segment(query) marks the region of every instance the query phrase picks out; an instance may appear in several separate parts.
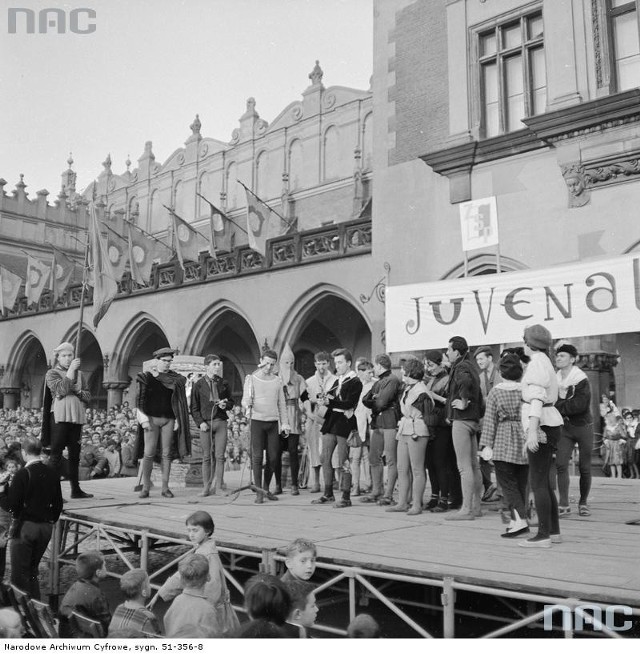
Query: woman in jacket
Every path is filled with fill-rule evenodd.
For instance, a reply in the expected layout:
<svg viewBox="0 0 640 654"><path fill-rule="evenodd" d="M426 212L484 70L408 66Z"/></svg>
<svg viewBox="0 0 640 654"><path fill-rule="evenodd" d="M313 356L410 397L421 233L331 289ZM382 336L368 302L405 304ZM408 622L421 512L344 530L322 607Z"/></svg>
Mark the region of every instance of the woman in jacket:
<svg viewBox="0 0 640 654"><path fill-rule="evenodd" d="M403 366L403 381L405 385L400 395L400 405L401 417L396 438L397 442L397 459L399 492L397 505L388 507L386 512L407 512L407 515L417 515L422 513L422 502L426 481L424 462L429 433L424 417L428 395L428 390L422 379L424 375L424 366L418 359L408 359ZM410 507L410 497L413 501Z"/></svg>

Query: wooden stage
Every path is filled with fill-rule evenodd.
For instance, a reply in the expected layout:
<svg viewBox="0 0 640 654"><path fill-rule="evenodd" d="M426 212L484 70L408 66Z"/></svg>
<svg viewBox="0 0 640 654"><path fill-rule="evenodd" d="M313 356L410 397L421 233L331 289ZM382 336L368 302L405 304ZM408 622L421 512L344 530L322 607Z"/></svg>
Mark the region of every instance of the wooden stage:
<svg viewBox="0 0 640 654"><path fill-rule="evenodd" d="M592 516L585 518L577 517L577 504L572 504L572 515L561 520L563 543L541 550L520 548L517 542L499 537L504 528L497 512L485 511L485 516L472 522L446 522L443 514L424 513L413 518L400 513L387 513L381 506L361 504L355 497L353 507L339 510L330 506L311 506L310 501L318 496L302 489L300 496L281 495L279 501L255 505L253 492L244 491L236 497L197 497L197 489L173 489L176 496L172 501L161 498L159 488L153 488L150 499L142 500L132 491L137 479L129 478L86 482L84 488L96 496L88 500L69 500L64 507L69 517L115 526L145 529L167 536L184 537L184 518L195 509L209 510L215 520L215 538L220 546L255 552L271 548L281 548L297 537L305 537L317 543L319 562L432 579L452 577L458 582L507 591L520 591L552 597L640 607L640 525L627 525L627 521L640 519L640 480L594 478L591 499ZM230 472L225 479L229 489L237 488L241 481L239 472ZM577 479L572 477L571 494L576 494ZM68 485L62 492L68 498Z"/></svg>

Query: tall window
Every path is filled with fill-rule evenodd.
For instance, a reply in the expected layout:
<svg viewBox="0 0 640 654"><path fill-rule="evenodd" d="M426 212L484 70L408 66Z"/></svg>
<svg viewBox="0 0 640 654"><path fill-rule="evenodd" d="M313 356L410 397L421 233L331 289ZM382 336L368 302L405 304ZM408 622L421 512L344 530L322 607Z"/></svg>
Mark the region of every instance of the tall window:
<svg viewBox="0 0 640 654"><path fill-rule="evenodd" d="M484 137L491 137L524 128L521 119L544 112L547 98L542 13L536 12L496 25L490 29L478 32L478 50L480 70L481 110L482 133Z"/></svg>
<svg viewBox="0 0 640 654"><path fill-rule="evenodd" d="M612 43L611 51L612 85L616 91L623 91L640 86L640 42L637 4L636 0L608 0L608 25Z"/></svg>

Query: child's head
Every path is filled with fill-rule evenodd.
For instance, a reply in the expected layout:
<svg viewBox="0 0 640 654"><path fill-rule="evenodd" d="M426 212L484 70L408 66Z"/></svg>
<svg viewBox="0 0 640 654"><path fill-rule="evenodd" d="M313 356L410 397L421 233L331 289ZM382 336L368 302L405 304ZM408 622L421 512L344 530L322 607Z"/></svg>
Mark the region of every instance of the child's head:
<svg viewBox="0 0 640 654"><path fill-rule="evenodd" d="M25 630L19 614L12 608L2 608L0 611L0 638L22 638L25 634Z"/></svg>
<svg viewBox="0 0 640 654"><path fill-rule="evenodd" d="M151 592L148 574L143 569L132 569L123 574L120 580L120 588L124 596L127 600L142 599L146 599L150 597Z"/></svg>
<svg viewBox="0 0 640 654"><path fill-rule="evenodd" d="M198 554L193 554L180 561L178 568L182 583L185 588L191 588L198 589L203 587L210 578L209 571L209 564L205 556Z"/></svg>
<svg viewBox="0 0 640 654"><path fill-rule="evenodd" d="M18 463L15 459L11 458L7 458L5 461L5 465L4 465L6 472L10 473L12 475L16 473L19 468L19 464Z"/></svg>
<svg viewBox="0 0 640 654"><path fill-rule="evenodd" d="M308 540L300 538L295 540L287 546L285 564L291 575L298 579L306 581L310 579L314 572L316 567L316 560L317 550L315 544Z"/></svg>
<svg viewBox="0 0 640 654"><path fill-rule="evenodd" d="M285 582L285 587L291 598L291 612L289 617L289 621L307 628L312 627L316 620L318 609L316 602L315 590L315 586L309 582L297 579Z"/></svg>
<svg viewBox="0 0 640 654"><path fill-rule="evenodd" d="M380 638L380 629L378 623L369 615L364 613L356 616L350 623L348 627L347 634L349 638Z"/></svg>
<svg viewBox="0 0 640 654"><path fill-rule="evenodd" d="M291 599L282 581L273 575L258 574L248 580L245 586L245 607L252 620L264 619L279 625L283 625L291 613Z"/></svg>
<svg viewBox="0 0 640 654"><path fill-rule="evenodd" d="M88 580L98 576L98 573L104 569L105 561L103 554L97 550L90 550L80 554L76 560L76 570L79 578Z"/></svg>
<svg viewBox="0 0 640 654"><path fill-rule="evenodd" d="M213 534L214 530L214 523L210 513L203 511L196 511L188 516L185 522L189 539L193 543L197 545L203 542Z"/></svg>

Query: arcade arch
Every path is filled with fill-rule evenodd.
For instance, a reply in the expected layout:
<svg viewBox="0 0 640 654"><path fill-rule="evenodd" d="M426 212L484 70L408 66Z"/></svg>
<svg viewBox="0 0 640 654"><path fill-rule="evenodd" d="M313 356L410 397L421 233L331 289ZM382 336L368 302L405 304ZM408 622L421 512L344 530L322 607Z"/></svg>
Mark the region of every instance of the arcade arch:
<svg viewBox="0 0 640 654"><path fill-rule="evenodd" d="M33 332L27 331L19 338L9 359L11 368L11 378L10 386L15 389L11 402L16 406L21 406L27 408L42 408L44 380L48 366L46 353L38 337Z"/></svg>
<svg viewBox="0 0 640 654"><path fill-rule="evenodd" d="M233 398L237 401L241 399L244 376L254 370L260 356L260 347L254 331L249 322L240 312L237 308L225 302L212 308L200 317L187 340L188 351L201 356L211 353L218 354L223 362L223 376L229 384Z"/></svg>
<svg viewBox="0 0 640 654"><path fill-rule="evenodd" d="M344 347L350 350L355 358L361 356L371 358L371 326L366 316L361 311L354 300L342 289L326 285L322 285L305 294L304 298L293 306L288 319L279 331L283 338L278 338L279 348L287 341L293 350L296 358L296 370L306 378L316 371L312 360L315 353L322 350L329 352L337 348Z"/></svg>
<svg viewBox="0 0 640 654"><path fill-rule="evenodd" d="M102 350L94 334L84 323L81 330L80 343L80 348L78 355L82 362L81 368L87 387L91 394L91 399L89 406L93 408L107 408L107 394L106 390L103 386L104 374L104 362ZM70 342L75 345L77 340L77 326L74 326L68 330L62 340Z"/></svg>

